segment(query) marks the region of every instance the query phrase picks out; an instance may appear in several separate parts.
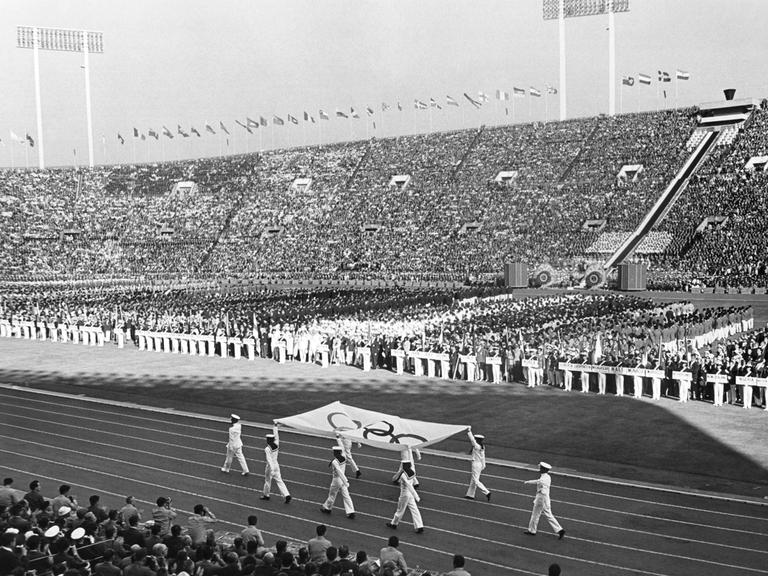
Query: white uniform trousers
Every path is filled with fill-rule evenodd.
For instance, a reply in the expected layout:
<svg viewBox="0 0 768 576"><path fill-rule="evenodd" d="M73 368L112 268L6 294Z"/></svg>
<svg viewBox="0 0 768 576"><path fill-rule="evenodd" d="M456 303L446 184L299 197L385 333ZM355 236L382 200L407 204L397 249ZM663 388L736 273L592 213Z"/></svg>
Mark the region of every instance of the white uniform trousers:
<svg viewBox="0 0 768 576"><path fill-rule="evenodd" d="M481 465L473 462L471 468L471 478L469 486L467 490L466 496L474 498L477 488L485 495L491 493L481 481L480 477L482 470Z"/></svg>
<svg viewBox="0 0 768 576"><path fill-rule="evenodd" d="M722 406L723 402L724 388L724 384L721 382L716 382L713 384L714 406Z"/></svg>
<svg viewBox="0 0 768 576"><path fill-rule="evenodd" d="M423 528L423 523L421 515L417 505L412 495L407 494L399 496L398 506L391 523L396 526L402 519L405 513L406 509L410 511L413 523L415 529Z"/></svg>
<svg viewBox="0 0 768 576"><path fill-rule="evenodd" d="M327 510L331 510L336 500L338 493L341 492L346 515L347 514L351 514L355 512L354 506L348 490L348 485L344 483L340 478L333 478L330 487L328 496L323 504L323 508Z"/></svg>
<svg viewBox="0 0 768 576"><path fill-rule="evenodd" d="M359 467L356 463L352 455L351 450L345 450L344 455L346 462L346 464L350 467L352 471L356 473L359 471Z"/></svg>
<svg viewBox="0 0 768 576"><path fill-rule="evenodd" d="M652 400L659 400L661 396L661 379L657 377L652 377Z"/></svg>
<svg viewBox="0 0 768 576"><path fill-rule="evenodd" d="M249 472L249 469L241 447L233 448L227 445L227 449L225 461L222 470L229 473L233 459L236 457L240 465L242 472L247 473Z"/></svg>
<svg viewBox="0 0 768 576"><path fill-rule="evenodd" d="M643 394L643 376L634 376L634 383L633 390L635 398L642 398Z"/></svg>
<svg viewBox="0 0 768 576"><path fill-rule="evenodd" d="M549 498L545 498L537 496L534 500L534 504L529 524L528 531L535 534L537 531L537 526L541 515L543 514L548 521L551 527L556 534L562 530L561 526L552 514Z"/></svg>
<svg viewBox="0 0 768 576"><path fill-rule="evenodd" d="M606 378L606 374L602 372L598 372L598 394L605 395L607 382ZM623 387L619 388L617 384L617 395L623 395Z"/></svg>
<svg viewBox="0 0 768 576"><path fill-rule="evenodd" d="M280 493L284 497L289 495L289 492L281 476L280 468L278 467L273 470L268 464L265 468L265 478L263 490L263 496L270 496L272 481L275 482Z"/></svg>

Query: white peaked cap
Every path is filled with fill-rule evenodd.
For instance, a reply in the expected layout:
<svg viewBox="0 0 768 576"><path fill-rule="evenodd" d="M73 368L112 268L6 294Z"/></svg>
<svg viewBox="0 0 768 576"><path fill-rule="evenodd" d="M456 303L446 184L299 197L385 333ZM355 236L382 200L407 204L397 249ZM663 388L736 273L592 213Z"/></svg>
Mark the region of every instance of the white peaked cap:
<svg viewBox="0 0 768 576"><path fill-rule="evenodd" d="M230 417L232 419L239 420L241 419L239 415L233 413Z"/></svg>
<svg viewBox="0 0 768 576"><path fill-rule="evenodd" d="M548 470L549 470L553 467L551 465L545 462L539 462L539 467Z"/></svg>

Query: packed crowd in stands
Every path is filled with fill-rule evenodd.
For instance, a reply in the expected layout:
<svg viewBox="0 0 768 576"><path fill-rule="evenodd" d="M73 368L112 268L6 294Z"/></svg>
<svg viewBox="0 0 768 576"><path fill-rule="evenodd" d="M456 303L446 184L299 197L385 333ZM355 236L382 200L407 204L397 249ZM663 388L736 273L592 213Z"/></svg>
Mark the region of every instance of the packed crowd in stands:
<svg viewBox="0 0 768 576"><path fill-rule="evenodd" d="M27 491L17 489L13 478L7 477L0 488L0 576L23 576L33 572L38 576L330 576L404 576L408 574L427 576L430 572L410 568L404 554L399 549L398 536L391 536L381 549L373 551L357 550L353 553L348 544L331 542L326 535L326 525L317 525L314 536L304 542L266 541L255 514L249 515L239 533L218 529L219 518L203 503L195 504L191 515L175 508L170 497L160 495L149 513L141 509L139 501L128 495L122 506L109 508L98 494L90 495L87 505L79 502L70 485L60 484L57 497L46 498L43 486L39 480L29 482ZM464 556L455 554L452 561L454 570L465 566ZM461 576L468 573L451 570L447 567L434 575Z"/></svg>
<svg viewBox="0 0 768 576"><path fill-rule="evenodd" d="M695 122L692 110L685 110L489 128L278 151L232 157L146 165L100 167L92 170L0 171L0 213L10 240L0 251L0 274L136 274L160 272L228 276L269 272L332 274L356 269L377 278L442 272L460 280L485 274L497 275L505 260L525 261L533 268L546 263L573 273L583 267L584 252L597 235L581 229L585 219L606 218L609 230L626 230L639 219L682 160L681 152ZM638 182L620 183L616 177L623 164L644 164L643 176ZM503 184L495 179L504 170L516 175ZM174 190L178 182L195 182L192 190ZM411 177L405 185L390 182L397 175ZM293 185L301 178L311 179L311 186ZM611 142L609 157L603 157L605 140Z"/></svg>

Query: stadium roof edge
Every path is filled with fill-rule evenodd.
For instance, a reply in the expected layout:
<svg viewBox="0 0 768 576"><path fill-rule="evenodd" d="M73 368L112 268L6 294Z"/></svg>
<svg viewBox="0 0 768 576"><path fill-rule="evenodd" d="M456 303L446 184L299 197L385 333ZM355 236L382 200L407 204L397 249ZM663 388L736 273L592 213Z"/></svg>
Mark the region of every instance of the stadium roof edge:
<svg viewBox="0 0 768 576"><path fill-rule="evenodd" d="M703 103L699 105L699 110L702 112L733 108L748 107L752 108L759 107L762 99L750 97L751 98L746 98L731 100L716 101Z"/></svg>

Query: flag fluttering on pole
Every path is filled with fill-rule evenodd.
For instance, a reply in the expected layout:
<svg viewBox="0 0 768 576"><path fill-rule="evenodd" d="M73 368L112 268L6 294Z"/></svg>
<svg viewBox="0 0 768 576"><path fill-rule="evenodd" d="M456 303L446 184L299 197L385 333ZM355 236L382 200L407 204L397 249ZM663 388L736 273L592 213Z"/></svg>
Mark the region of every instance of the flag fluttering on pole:
<svg viewBox="0 0 768 576"><path fill-rule="evenodd" d="M481 108L482 104L481 102L474 99L466 93L463 93L464 97L477 109Z"/></svg>
<svg viewBox="0 0 768 576"><path fill-rule="evenodd" d="M458 107L459 105L459 103L453 98L449 95L447 96L446 97L446 104L450 106L454 106Z"/></svg>
<svg viewBox="0 0 768 576"><path fill-rule="evenodd" d="M478 91L478 101L479 101L484 103L489 101L489 97L482 91Z"/></svg>
<svg viewBox="0 0 768 576"><path fill-rule="evenodd" d="M223 121L220 121L220 129L228 135L230 135L230 133L226 126L224 125Z"/></svg>
<svg viewBox="0 0 768 576"><path fill-rule="evenodd" d="M541 92L537 89L536 88L531 86L529 89L529 94L534 97L541 97Z"/></svg>
<svg viewBox="0 0 768 576"><path fill-rule="evenodd" d="M348 118L348 115L344 112L337 109L336 111L336 115L337 117Z"/></svg>
<svg viewBox="0 0 768 576"><path fill-rule="evenodd" d="M187 138L191 135L190 134L184 131L179 123L178 125L177 123L177 133L182 136L182 137Z"/></svg>
<svg viewBox="0 0 768 576"><path fill-rule="evenodd" d="M117 133L117 138L121 145L124 145L125 141L121 134L119 133Z"/></svg>
<svg viewBox="0 0 768 576"><path fill-rule="evenodd" d="M247 132L252 134L253 133L250 127L244 123L236 119L235 122L247 131Z"/></svg>
<svg viewBox="0 0 768 576"><path fill-rule="evenodd" d="M649 85L651 84L651 79L650 75L649 75L642 73L638 74L638 82L642 84Z"/></svg>
<svg viewBox="0 0 768 576"><path fill-rule="evenodd" d="M210 124L206 123L205 126L205 130L210 133L215 135L216 133L212 126Z"/></svg>
<svg viewBox="0 0 768 576"><path fill-rule="evenodd" d="M353 118L360 118L359 114L357 113L353 107L351 107L350 110L350 116Z"/></svg>
<svg viewBox="0 0 768 576"><path fill-rule="evenodd" d="M513 87L513 97L523 98L526 94L526 90L522 88Z"/></svg>
<svg viewBox="0 0 768 576"><path fill-rule="evenodd" d="M262 127L266 127L268 124L268 120L262 116L260 116L260 121L259 119L260 124Z"/></svg>
<svg viewBox="0 0 768 576"><path fill-rule="evenodd" d="M630 76L627 76L622 78L622 85L630 86L630 87L634 85L635 81L634 77Z"/></svg>
<svg viewBox="0 0 768 576"><path fill-rule="evenodd" d="M154 129L150 128L148 131L148 135L155 138L157 140L159 140L159 135Z"/></svg>
<svg viewBox="0 0 768 576"><path fill-rule="evenodd" d="M414 99L414 108L417 109L427 109L428 105L424 102L420 100L416 99Z"/></svg>
<svg viewBox="0 0 768 576"><path fill-rule="evenodd" d="M138 138L139 137L139 133L138 129L134 127L133 130L133 136L134 138Z"/></svg>
<svg viewBox="0 0 768 576"><path fill-rule="evenodd" d="M299 123L298 119L293 116L290 114L288 114L287 118L289 122L294 123L292 124L298 125Z"/></svg>
<svg viewBox="0 0 768 576"><path fill-rule="evenodd" d="M321 120L329 120L329 116L324 110L320 109L319 112L319 116Z"/></svg>
<svg viewBox="0 0 768 576"><path fill-rule="evenodd" d="M275 115L273 115L273 125L276 125L283 126L285 122L284 121L283 119Z"/></svg>
<svg viewBox="0 0 768 576"><path fill-rule="evenodd" d="M666 83L667 82L671 82L671 78L669 73L664 71L659 70L658 73L658 81Z"/></svg>
<svg viewBox="0 0 768 576"><path fill-rule="evenodd" d="M168 128L164 125L163 126L163 134L167 136L169 139L173 139L175 137L174 136Z"/></svg>
<svg viewBox="0 0 768 576"><path fill-rule="evenodd" d="M676 71L676 79L679 80L690 80L691 76L689 72L678 69Z"/></svg>
<svg viewBox="0 0 768 576"><path fill-rule="evenodd" d="M442 108L437 102L434 98L430 98L430 107L433 107L438 109L442 109Z"/></svg>
<svg viewBox="0 0 768 576"><path fill-rule="evenodd" d="M35 142L32 136L28 133L26 133L25 137L27 142L28 142L30 147L34 147L35 146Z"/></svg>
<svg viewBox="0 0 768 576"><path fill-rule="evenodd" d="M500 101L505 101L510 100L510 94L507 92L503 90L497 89L496 92L496 99Z"/></svg>
<svg viewBox="0 0 768 576"><path fill-rule="evenodd" d="M190 128L190 132L196 135L196 136L201 137L201 135L199 131L193 126Z"/></svg>
<svg viewBox="0 0 768 576"><path fill-rule="evenodd" d="M255 128L259 128L259 122L250 118L251 117L246 117L246 123L248 127Z"/></svg>
<svg viewBox="0 0 768 576"><path fill-rule="evenodd" d="M546 87L547 93L548 94L556 95L558 92L557 88L552 86L547 85Z"/></svg>

